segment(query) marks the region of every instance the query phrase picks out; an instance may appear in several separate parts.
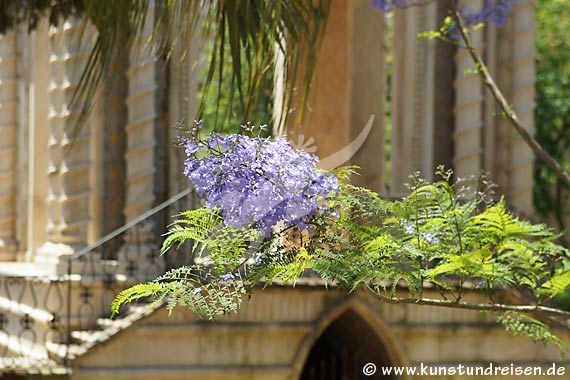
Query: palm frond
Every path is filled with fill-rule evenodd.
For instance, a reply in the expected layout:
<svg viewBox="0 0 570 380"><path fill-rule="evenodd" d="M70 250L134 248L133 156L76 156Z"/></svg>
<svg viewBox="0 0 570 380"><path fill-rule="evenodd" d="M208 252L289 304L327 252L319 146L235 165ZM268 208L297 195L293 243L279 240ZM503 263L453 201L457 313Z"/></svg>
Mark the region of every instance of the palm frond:
<svg viewBox="0 0 570 380"><path fill-rule="evenodd" d="M95 42L72 101L76 105L81 105L87 100L92 98L108 67L114 50L120 44L120 49L130 49L147 22L152 25L152 38L148 41L149 47L159 55L168 58L176 46L184 52L188 48L203 51L204 46L182 46L181 41L190 41L189 36L198 35L203 43L213 44L208 60L209 70L203 85L203 95L200 100L197 118L204 110L205 105L213 100L220 106L221 84L225 77L230 77L229 106L236 100L239 104L244 120L248 119L261 101L262 88L273 85L273 78L267 75L276 58L276 53L284 56L284 77L285 89L284 104L287 108L294 99L293 90L302 78L300 116L308 94L317 49L327 18L330 0L321 0L310 2L303 0L269 1L265 0L254 0L245 2L234 0L217 1L147 0L104 1L96 0L40 0L36 1L9 1L0 3L0 12L6 19L0 28L0 33L20 23L26 23L30 28L34 28L39 18L47 16L54 25L71 17L84 17L96 28L97 34ZM230 52L231 66L225 65L224 54L226 50ZM147 20L151 8L153 17Z"/></svg>

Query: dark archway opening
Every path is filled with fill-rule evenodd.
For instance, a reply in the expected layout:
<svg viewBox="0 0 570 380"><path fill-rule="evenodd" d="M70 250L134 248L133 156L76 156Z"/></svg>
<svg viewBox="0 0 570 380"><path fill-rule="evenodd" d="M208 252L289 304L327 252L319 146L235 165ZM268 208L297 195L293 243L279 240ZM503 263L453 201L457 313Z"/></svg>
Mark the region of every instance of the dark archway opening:
<svg viewBox="0 0 570 380"><path fill-rule="evenodd" d="M371 379L396 380L396 375L386 376L382 374L382 367L387 367L392 365L387 349L372 327L354 311L347 311L328 327L315 343L306 361L300 380L367 380ZM372 376L366 376L363 372L363 368L368 363L376 364L377 372Z"/></svg>

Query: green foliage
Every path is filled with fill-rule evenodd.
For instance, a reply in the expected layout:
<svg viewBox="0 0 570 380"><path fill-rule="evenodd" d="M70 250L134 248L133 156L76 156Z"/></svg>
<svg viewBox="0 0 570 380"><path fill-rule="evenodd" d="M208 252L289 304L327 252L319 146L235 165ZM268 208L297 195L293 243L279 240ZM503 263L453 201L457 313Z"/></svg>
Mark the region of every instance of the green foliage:
<svg viewBox="0 0 570 380"><path fill-rule="evenodd" d="M152 283L137 284L123 291L116 296L111 306L111 310L113 315L115 315L119 313L121 305L138 300L142 298L149 297L154 297L158 301L163 298L166 294L163 290L162 284L158 283L150 282Z"/></svg>
<svg viewBox="0 0 570 380"><path fill-rule="evenodd" d="M111 309L114 316L120 312L120 307L126 303L135 301L142 298L153 298L155 304L163 300L166 296L170 296L167 303L168 310L172 311L176 305L187 307L199 315L211 320L228 313L237 311L246 292L243 281L239 275L234 275L231 280L225 280L215 275L208 267L201 265L192 265L174 269L159 277L154 281L135 285L119 293L113 302Z"/></svg>
<svg viewBox="0 0 570 380"><path fill-rule="evenodd" d="M451 42L453 42L448 38L451 28L455 26L455 22L450 15L445 18L443 23L439 30L429 30L418 33L418 37L419 39L423 38L428 39L439 39Z"/></svg>
<svg viewBox="0 0 570 380"><path fill-rule="evenodd" d="M268 124L272 121L273 103L273 85L275 73L272 63L273 58L271 53L264 56L267 61L263 70L255 80L258 91L251 95L252 99L246 103L239 101L241 91L235 87L235 79L227 75L220 76L216 75L210 76L210 68L206 66L201 66L198 71L198 98L202 100L200 116L204 123L206 131L214 130L219 132L234 133L241 131L240 125L244 125L250 120L256 120L263 124ZM206 41L202 50L206 55L211 56L214 49L218 49L218 71L231 72L234 59L231 54L230 46L226 44L220 47L215 45L215 39L211 38ZM250 67L241 67L241 78L247 78L250 74ZM240 51L240 62L248 62L244 51Z"/></svg>
<svg viewBox="0 0 570 380"><path fill-rule="evenodd" d="M540 321L527 315L513 312L508 312L499 316L498 320L507 330L512 332L516 335L521 335L531 339L536 342L549 343L555 344L560 350L562 355L565 351L565 346L563 341L553 334L550 331L547 325Z"/></svg>
<svg viewBox="0 0 570 380"><path fill-rule="evenodd" d="M568 171L570 167L570 107L568 100L568 94L570 90L570 41L568 37L570 33L570 23L566 22L565 17L570 11L570 3L566 0L539 0L536 5L536 31L535 35L536 51L536 107L535 111L536 129L536 137L541 146ZM565 218L569 211L570 189L548 166L538 159L535 166L534 204L538 212L556 221L559 230L567 229Z"/></svg>
<svg viewBox="0 0 570 380"><path fill-rule="evenodd" d="M214 230L223 220L217 211L206 207L202 207L198 209L186 211L180 214L178 219L172 224L166 238L163 243L161 250L161 254L163 254L175 245L180 245L188 240L193 240L202 243L208 243L210 235Z"/></svg>
<svg viewBox="0 0 570 380"><path fill-rule="evenodd" d="M509 285L534 296L534 304L541 305L570 289L570 263L568 250L554 242L557 237L546 225L535 225L516 217L506 209L504 200L492 201L492 186L482 178L450 183L451 173L440 169L438 174L443 180L432 184L414 176L409 186L410 194L399 200L387 200L368 190L345 183L341 185L341 192L325 200L326 206L331 212L319 212L310 219L312 231L300 231L297 227L275 226L271 238L263 239L256 228L237 230L225 225L218 211L205 208L184 212L171 227L163 246L164 252L185 242L191 242L196 264L171 271L153 282L133 287L120 294L113 305L113 311L117 312L121 304L149 296L160 299L169 294L169 308L180 305L189 307L204 317L212 318L237 310L244 294L249 293L258 284L270 284L275 281L293 282L310 272L318 274L322 279L350 292L362 285L382 297L396 298L402 289L407 289L410 299L421 301L427 288L438 290L444 300L461 303L469 293L487 294L491 306L493 291ZM523 316L504 314L500 320L509 330L540 340L561 344L540 322ZM341 168L334 172L340 179L347 180L354 168ZM233 277L229 282L222 279L229 273ZM466 184L477 184L476 190Z"/></svg>
<svg viewBox="0 0 570 380"><path fill-rule="evenodd" d="M565 272L561 273L558 273L553 276L547 281L542 285L541 290L545 293L550 296L557 296L567 291L570 287L570 272Z"/></svg>

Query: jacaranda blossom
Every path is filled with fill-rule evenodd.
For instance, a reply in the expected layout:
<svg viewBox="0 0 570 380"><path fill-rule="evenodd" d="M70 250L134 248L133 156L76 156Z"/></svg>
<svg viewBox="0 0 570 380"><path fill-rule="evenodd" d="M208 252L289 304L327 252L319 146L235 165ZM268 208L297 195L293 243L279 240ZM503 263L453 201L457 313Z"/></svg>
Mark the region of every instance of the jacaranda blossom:
<svg viewBox="0 0 570 380"><path fill-rule="evenodd" d="M460 7L459 12L464 19L467 27L473 26L483 22L491 22L500 27L504 26L508 19L508 15L512 8L512 0L491 0L486 2L485 6L477 10L473 10L467 7ZM371 6L378 8L386 12L392 11L394 7L405 8L403 7L415 5L413 1L407 0L371 0Z"/></svg>
<svg viewBox="0 0 570 380"><path fill-rule="evenodd" d="M462 8L461 13L468 27L484 22L492 22L498 27L503 27L508 20L508 15L512 8L511 0L497 0L489 2L485 7L477 11L472 11L467 8Z"/></svg>
<svg viewBox="0 0 570 380"><path fill-rule="evenodd" d="M372 0L371 2L371 6L379 8L385 12L389 12L394 8L392 7L396 6L401 8L405 6L405 0Z"/></svg>
<svg viewBox="0 0 570 380"><path fill-rule="evenodd" d="M306 230L310 217L319 211L319 202L330 194L339 190L339 184L335 176L316 169L317 157L306 152L294 150L284 137L278 137L274 139L233 134L224 136L217 134L211 134L205 139L190 138L185 141L186 158L184 173L192 182L200 195L205 195L208 207L218 207L227 225L238 229L250 227L258 228L264 236L269 236L272 228L279 222L284 222L286 226L295 225Z"/></svg>

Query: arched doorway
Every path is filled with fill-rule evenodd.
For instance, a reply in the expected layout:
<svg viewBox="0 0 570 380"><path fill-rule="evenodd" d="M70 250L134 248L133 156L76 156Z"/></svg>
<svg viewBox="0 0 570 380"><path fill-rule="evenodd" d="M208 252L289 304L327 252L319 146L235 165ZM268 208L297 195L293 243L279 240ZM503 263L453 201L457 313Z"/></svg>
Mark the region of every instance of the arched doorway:
<svg viewBox="0 0 570 380"><path fill-rule="evenodd" d="M300 380L360 380L369 379L397 380L396 376L385 376L380 369L391 365L390 354L383 343L374 330L365 320L352 310L347 310L332 323L328 327L315 342L308 356L301 374ZM363 372L363 367L368 363L373 363L378 371L372 376L366 376Z"/></svg>

